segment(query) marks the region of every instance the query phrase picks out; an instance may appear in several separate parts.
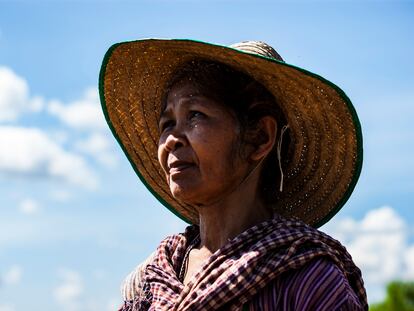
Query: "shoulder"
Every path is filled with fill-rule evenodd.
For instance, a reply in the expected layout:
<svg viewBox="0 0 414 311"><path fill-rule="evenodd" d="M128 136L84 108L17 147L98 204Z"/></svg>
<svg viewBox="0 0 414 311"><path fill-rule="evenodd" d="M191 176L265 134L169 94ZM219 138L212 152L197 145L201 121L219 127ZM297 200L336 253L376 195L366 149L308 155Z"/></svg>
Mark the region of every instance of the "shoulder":
<svg viewBox="0 0 414 311"><path fill-rule="evenodd" d="M138 296L142 288L143 278L144 273L147 265L153 261L157 253L154 252L149 256L142 262L136 266L134 270L130 272L121 285L121 291L122 297L124 301L129 301L133 300L137 296Z"/></svg>
<svg viewBox="0 0 414 311"><path fill-rule="evenodd" d="M146 269L149 264L153 265L157 263L157 257L160 252L167 253L174 259L181 258L180 254L185 248L187 237L197 231L191 226L186 229L185 233L180 233L167 236L158 244L157 250L152 253L143 261L136 266L127 276L124 280L121 285L121 293L124 301L130 301L139 296L142 290L145 272Z"/></svg>
<svg viewBox="0 0 414 311"><path fill-rule="evenodd" d="M136 266L127 276L124 280L121 285L121 294L124 301L130 301L137 297L141 291L143 285L143 281L146 267L155 260L157 255L157 251L152 252L147 258ZM161 241L159 245L161 247L166 245L170 245L181 238L181 234L172 235L168 236Z"/></svg>
<svg viewBox="0 0 414 311"><path fill-rule="evenodd" d="M289 271L283 274L276 280L265 288L263 292L258 297L256 304L264 303L267 304L271 301L279 308L283 310L331 310L336 310L340 311L351 310L363 310L357 296L351 287L347 279L341 269L330 260L322 257L313 260L299 269Z"/></svg>

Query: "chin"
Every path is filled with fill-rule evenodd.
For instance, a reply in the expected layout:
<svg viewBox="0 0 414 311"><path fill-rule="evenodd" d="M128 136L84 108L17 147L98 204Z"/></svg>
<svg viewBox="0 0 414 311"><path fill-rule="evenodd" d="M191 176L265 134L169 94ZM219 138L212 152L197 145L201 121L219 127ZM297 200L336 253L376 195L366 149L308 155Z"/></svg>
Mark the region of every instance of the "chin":
<svg viewBox="0 0 414 311"><path fill-rule="evenodd" d="M195 187L194 183L193 183L186 185L181 183L179 184L175 183L171 183L170 186L170 190L173 197L183 203L193 205L191 204L196 204L197 200L197 198L201 197L197 194L199 193L198 187Z"/></svg>

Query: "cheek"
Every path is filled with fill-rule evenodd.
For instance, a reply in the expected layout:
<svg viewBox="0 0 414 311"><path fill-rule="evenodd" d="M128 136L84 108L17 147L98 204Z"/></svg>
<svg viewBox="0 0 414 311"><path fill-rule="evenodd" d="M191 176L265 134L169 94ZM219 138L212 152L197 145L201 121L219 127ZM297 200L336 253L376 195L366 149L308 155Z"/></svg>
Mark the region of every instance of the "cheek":
<svg viewBox="0 0 414 311"><path fill-rule="evenodd" d="M165 173L166 157L165 144L160 139L158 146L157 154L158 158L158 161Z"/></svg>
<svg viewBox="0 0 414 311"><path fill-rule="evenodd" d="M224 171L222 170L233 166L233 162L238 154L238 139L233 128L226 131L211 131L201 134L197 140L194 140L193 147L198 158L202 169L204 168L205 172L209 173L213 171Z"/></svg>

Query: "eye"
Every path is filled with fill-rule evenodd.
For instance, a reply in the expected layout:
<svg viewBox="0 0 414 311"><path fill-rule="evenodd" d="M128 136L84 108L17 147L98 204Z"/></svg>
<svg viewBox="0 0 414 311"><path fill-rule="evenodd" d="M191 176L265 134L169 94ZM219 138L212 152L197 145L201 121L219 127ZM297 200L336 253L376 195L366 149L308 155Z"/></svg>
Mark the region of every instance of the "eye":
<svg viewBox="0 0 414 311"><path fill-rule="evenodd" d="M189 119L191 120L199 118L201 118L205 117L205 114L201 113L203 112L197 111L189 111Z"/></svg>
<svg viewBox="0 0 414 311"><path fill-rule="evenodd" d="M159 128L161 132L163 132L168 129L172 128L175 124L175 121L171 119L167 119L162 121L161 121L159 125Z"/></svg>

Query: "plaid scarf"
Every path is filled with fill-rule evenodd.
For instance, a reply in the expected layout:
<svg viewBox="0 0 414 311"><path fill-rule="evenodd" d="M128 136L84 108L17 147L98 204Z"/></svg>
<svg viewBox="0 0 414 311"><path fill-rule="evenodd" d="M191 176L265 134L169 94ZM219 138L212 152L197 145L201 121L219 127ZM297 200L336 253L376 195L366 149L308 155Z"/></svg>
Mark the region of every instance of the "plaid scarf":
<svg viewBox="0 0 414 311"><path fill-rule="evenodd" d="M146 266L142 288L139 294L133 301L124 303L123 311L163 310L185 311L190 310L238 310L263 288L276 279L283 273L293 269L299 269L312 260L319 257L329 258L344 274L359 299L364 310L368 310L367 300L360 270L356 267L347 251L340 243L329 236L297 220L287 220L278 216L273 219L252 227L240 234L214 253L185 287L177 277L182 265L186 250L190 243L198 234L198 226L189 226L184 233L169 237L162 241L152 262Z"/></svg>

